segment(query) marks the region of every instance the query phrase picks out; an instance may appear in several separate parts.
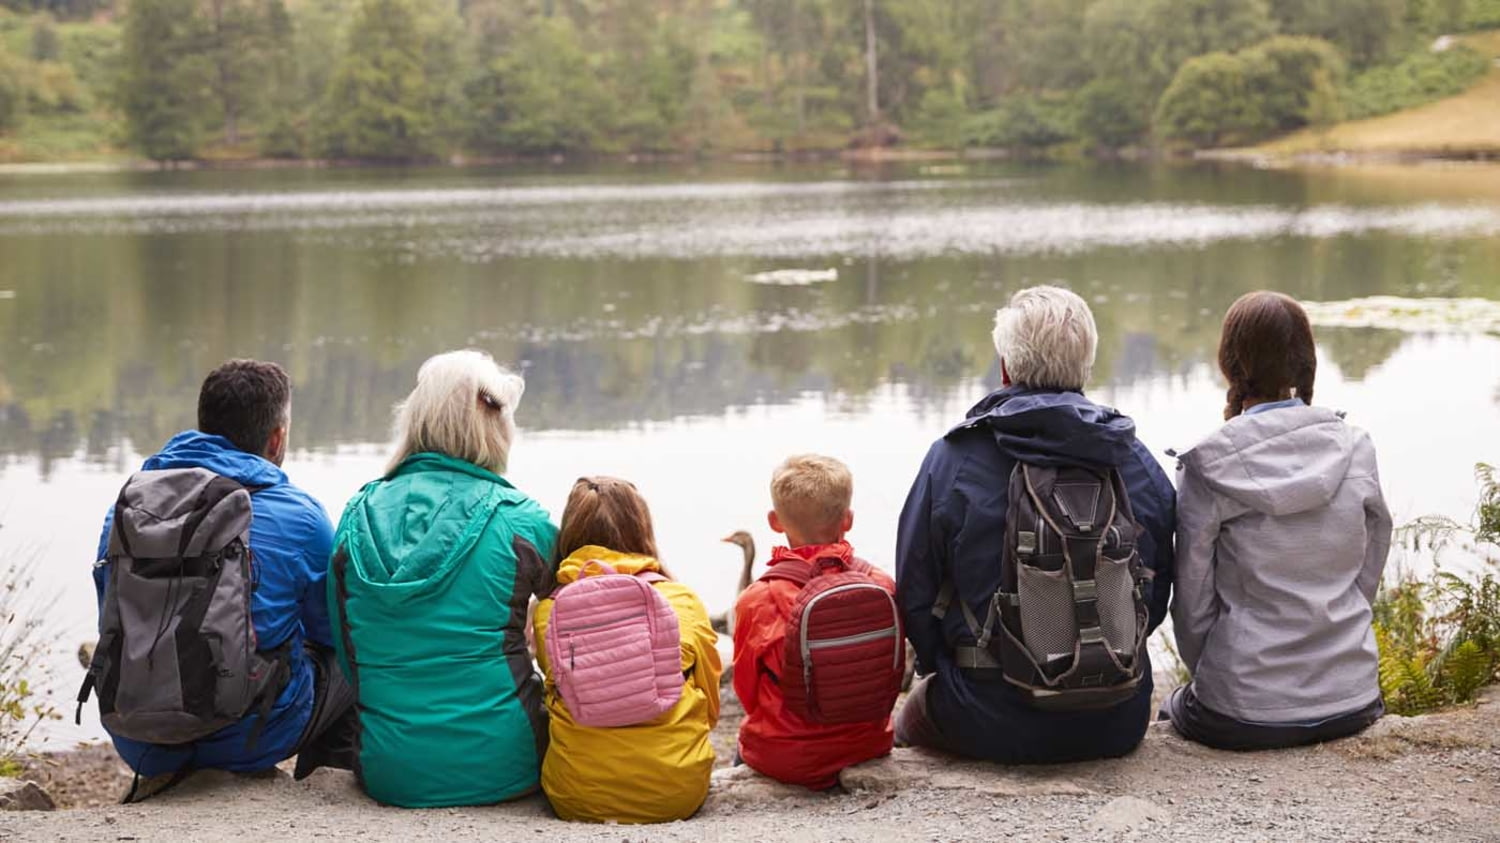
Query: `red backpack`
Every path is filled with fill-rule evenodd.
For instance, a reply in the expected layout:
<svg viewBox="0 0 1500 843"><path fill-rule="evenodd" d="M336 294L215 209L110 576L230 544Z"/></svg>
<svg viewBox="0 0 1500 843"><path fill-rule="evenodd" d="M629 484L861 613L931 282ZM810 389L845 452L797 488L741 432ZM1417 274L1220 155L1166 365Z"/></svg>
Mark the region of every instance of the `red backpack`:
<svg viewBox="0 0 1500 843"><path fill-rule="evenodd" d="M774 564L760 579L790 581L802 588L793 606L785 641L783 675L778 679L787 710L810 723L841 724L877 721L889 717L900 690L905 668L905 647L900 613L893 596L870 575L872 567L864 560L823 557L812 563L787 558Z"/></svg>

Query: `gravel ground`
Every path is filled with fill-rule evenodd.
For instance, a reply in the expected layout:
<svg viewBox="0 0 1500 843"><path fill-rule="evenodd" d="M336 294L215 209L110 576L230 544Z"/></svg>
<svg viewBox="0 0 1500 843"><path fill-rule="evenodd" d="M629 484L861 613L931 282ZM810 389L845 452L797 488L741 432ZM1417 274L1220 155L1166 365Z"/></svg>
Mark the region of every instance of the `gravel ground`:
<svg viewBox="0 0 1500 843"><path fill-rule="evenodd" d="M1476 707L1422 718L1387 718L1362 736L1314 748L1255 754L1224 753L1183 742L1164 724L1156 724L1141 749L1127 759L1052 767L1004 768L907 750L845 773L846 793L819 796L774 784L742 768L718 770L709 803L692 821L652 827L588 826L556 822L541 797L495 807L413 811L381 807L364 797L346 773L325 770L298 784L287 777L244 779L222 774L198 774L175 791L138 806L104 805L56 812L0 815L0 840L306 840L359 837L408 841L515 839L627 841L652 840L853 840L1161 840L1500 840L1500 702L1486 701Z"/></svg>

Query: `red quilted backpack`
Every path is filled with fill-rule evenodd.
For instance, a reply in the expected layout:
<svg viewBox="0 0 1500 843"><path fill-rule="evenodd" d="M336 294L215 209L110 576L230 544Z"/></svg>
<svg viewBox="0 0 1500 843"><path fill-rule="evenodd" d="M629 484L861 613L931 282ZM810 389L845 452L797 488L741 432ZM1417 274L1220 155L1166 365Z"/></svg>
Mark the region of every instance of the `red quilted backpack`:
<svg viewBox="0 0 1500 843"><path fill-rule="evenodd" d="M860 723L887 719L899 694L904 672L905 650L901 618L894 597L871 576L872 567L862 560L826 557L810 563L795 558L778 561L762 576L762 580L787 580L802 588L793 607L785 640L784 669L779 681L787 710L808 722L827 724Z"/></svg>

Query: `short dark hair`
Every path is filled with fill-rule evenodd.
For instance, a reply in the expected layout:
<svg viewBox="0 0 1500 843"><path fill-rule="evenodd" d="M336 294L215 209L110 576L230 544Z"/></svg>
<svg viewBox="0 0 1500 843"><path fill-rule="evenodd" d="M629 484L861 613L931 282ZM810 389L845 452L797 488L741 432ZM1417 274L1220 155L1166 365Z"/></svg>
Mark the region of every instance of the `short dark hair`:
<svg viewBox="0 0 1500 843"><path fill-rule="evenodd" d="M285 423L291 395L291 384L287 372L276 363L245 359L234 359L224 363L211 372L204 381L200 391L198 406L198 427L201 432L225 437L238 449L258 455L263 453L274 430Z"/></svg>

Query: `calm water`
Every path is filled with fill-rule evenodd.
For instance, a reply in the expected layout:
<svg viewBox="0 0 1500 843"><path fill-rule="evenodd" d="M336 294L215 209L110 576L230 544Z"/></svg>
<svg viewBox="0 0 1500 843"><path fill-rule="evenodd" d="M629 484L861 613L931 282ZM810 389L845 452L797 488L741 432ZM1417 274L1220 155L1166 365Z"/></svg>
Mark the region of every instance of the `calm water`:
<svg viewBox="0 0 1500 843"><path fill-rule="evenodd" d="M460 346L482 347L528 376L512 478L557 514L571 481L582 473L617 473L639 483L656 514L664 558L719 612L730 604L740 555L720 537L750 527L765 548L768 473L792 451L817 450L843 457L856 473L856 546L889 568L898 510L925 448L998 379L988 334L994 308L1022 285L1060 281L1093 302L1102 336L1092 395L1133 415L1154 451L1187 447L1218 423L1223 391L1210 367L1221 313L1242 291L1269 286L1315 302L1379 294L1500 299L1500 172L1492 169L1277 172L1203 167L903 168L867 172L817 167L566 171L369 171L0 177L0 556L37 564L33 598L57 597L50 619L60 686L77 687L71 650L93 633L93 599L88 576L103 511L139 459L192 420L196 389L206 371L231 355L281 360L296 379L291 475L337 514L347 498L383 466L391 410L428 354ZM1342 408L1377 438L1386 490L1398 520L1433 511L1466 518L1473 505L1472 463L1500 458L1500 337L1320 327L1319 402ZM68 726L61 738L97 734Z"/></svg>

